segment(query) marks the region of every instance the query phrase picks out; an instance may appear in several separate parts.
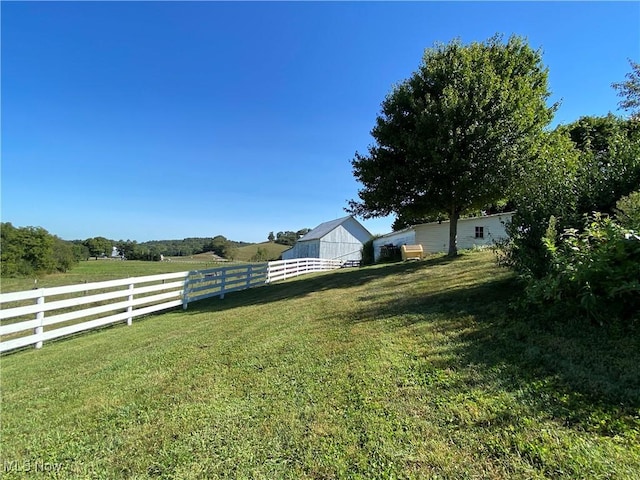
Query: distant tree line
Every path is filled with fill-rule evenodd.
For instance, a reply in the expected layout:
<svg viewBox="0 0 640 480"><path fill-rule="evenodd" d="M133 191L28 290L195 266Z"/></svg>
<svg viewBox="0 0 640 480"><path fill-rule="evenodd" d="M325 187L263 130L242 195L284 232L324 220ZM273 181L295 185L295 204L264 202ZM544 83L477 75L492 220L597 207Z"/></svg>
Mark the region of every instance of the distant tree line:
<svg viewBox="0 0 640 480"><path fill-rule="evenodd" d="M306 228L296 231L281 231L274 235L274 232L270 232L267 238L269 242L273 242L278 244L291 246L295 244L297 240L308 233L312 229Z"/></svg>
<svg viewBox="0 0 640 480"><path fill-rule="evenodd" d="M223 258L233 259L237 248L249 243L232 241L221 235L210 238L186 238L182 240L167 240L151 241L139 243L131 240L114 240L99 236L81 240L66 241L50 233L42 227L16 227L8 222L0 224L1 241L0 268L1 275L6 277L36 275L67 271L80 261L95 258L111 257L115 247L116 254L124 259L133 260L160 261L161 255L170 256L189 256L201 253L211 252Z"/></svg>
<svg viewBox="0 0 640 480"><path fill-rule="evenodd" d="M80 260L86 257L88 253L88 249L80 243L63 240L40 227L14 227L10 222L0 224L1 247L0 260L0 269L1 275L6 277L15 276L23 276L41 273L65 272Z"/></svg>
<svg viewBox="0 0 640 480"><path fill-rule="evenodd" d="M182 240L157 240L145 242L138 244L128 241L123 243L122 247L124 255L128 258L133 258L127 255L127 249L136 251L136 246L138 252L143 251L153 252L167 256L189 256L202 253L211 252L226 259L233 259L236 249L250 243L230 240L222 235L218 235L212 238L186 238Z"/></svg>

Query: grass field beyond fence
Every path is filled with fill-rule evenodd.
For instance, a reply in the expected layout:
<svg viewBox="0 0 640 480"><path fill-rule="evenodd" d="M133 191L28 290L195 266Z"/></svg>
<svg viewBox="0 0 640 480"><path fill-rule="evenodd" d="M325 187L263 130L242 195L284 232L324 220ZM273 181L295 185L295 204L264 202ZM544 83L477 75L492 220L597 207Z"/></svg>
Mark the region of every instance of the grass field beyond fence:
<svg viewBox="0 0 640 480"><path fill-rule="evenodd" d="M167 261L163 262L130 260L124 261L112 259L106 259L82 261L67 272L63 273L45 275L43 278L1 278L1 286L2 292L10 292L26 290L35 288L54 287L85 283L105 281L133 277L197 270L202 270L229 265L229 263L221 263L210 260L205 261L201 256L192 261L189 257L177 257L185 261Z"/></svg>
<svg viewBox="0 0 640 480"><path fill-rule="evenodd" d="M513 318L507 305L518 290L510 273L495 266L490 252L479 252L452 259L436 258L421 262L350 269L309 276L194 304L186 312L176 311L145 318L130 327L119 326L2 357L2 397L1 454L3 478L33 478L36 467L51 478L294 478L451 478L595 478L636 479L640 468L640 342L638 335L590 328L538 326L528 319Z"/></svg>

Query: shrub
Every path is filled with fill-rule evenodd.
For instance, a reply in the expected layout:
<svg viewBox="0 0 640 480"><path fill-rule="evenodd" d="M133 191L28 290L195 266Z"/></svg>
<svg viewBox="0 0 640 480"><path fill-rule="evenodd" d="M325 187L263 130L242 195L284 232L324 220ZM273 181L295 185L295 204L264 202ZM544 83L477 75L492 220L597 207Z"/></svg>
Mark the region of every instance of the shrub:
<svg viewBox="0 0 640 480"><path fill-rule="evenodd" d="M375 263L374 248L373 243L375 239L379 238L379 236L374 236L366 242L363 245L361 249L361 265L371 265Z"/></svg>
<svg viewBox="0 0 640 480"><path fill-rule="evenodd" d="M558 240L556 236L556 220L552 216L543 240L544 247L550 259L549 273L540 279L530 278L525 290L527 303L544 309L548 317L563 315L582 315L600 324L621 320L627 323L637 321L640 308L640 235L633 230L623 227L606 215L597 213L587 217L584 230L580 232L576 229L566 229Z"/></svg>
<svg viewBox="0 0 640 480"><path fill-rule="evenodd" d="M627 228L633 229L640 232L640 191L636 191L620 199L616 204L616 218L619 224Z"/></svg>

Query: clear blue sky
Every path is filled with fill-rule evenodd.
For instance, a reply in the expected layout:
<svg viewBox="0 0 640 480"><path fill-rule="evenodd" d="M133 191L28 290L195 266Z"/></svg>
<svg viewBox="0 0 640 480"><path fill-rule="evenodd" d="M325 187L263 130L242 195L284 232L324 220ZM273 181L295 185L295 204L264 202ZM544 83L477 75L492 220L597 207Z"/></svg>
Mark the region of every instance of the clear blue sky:
<svg viewBox="0 0 640 480"><path fill-rule="evenodd" d="M525 35L532 47L542 49L545 64L550 68L551 101L563 101L554 123L568 123L584 115L616 114L618 99L610 85L631 70L627 59L640 60L640 3L546 3L390 3L77 2L2 2L1 7L2 47L2 220L21 226L41 226L64 239L83 239L94 236L142 241L223 235L232 240L263 242L270 231L296 230L343 216L347 200L356 197L358 186L352 175L350 161L356 151L365 152L380 104L394 83L407 78L418 67L424 48L459 37L465 42L485 40L496 33ZM373 233L388 233L393 218L362 222Z"/></svg>

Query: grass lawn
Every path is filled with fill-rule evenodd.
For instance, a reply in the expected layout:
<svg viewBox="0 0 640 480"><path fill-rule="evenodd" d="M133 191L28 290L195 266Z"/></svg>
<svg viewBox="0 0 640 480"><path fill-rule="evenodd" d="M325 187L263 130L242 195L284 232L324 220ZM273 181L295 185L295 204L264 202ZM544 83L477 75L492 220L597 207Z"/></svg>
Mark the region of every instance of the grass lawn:
<svg viewBox="0 0 640 480"><path fill-rule="evenodd" d="M193 304L186 312L178 310L66 340L46 343L43 349L22 351L2 357L2 421L1 456L5 478L31 478L38 467L51 478L245 478L249 479L392 478L505 478L596 478L636 479L640 468L640 337L582 327L572 334L568 328L536 326L531 320L513 318L506 305L518 291L509 272L495 267L491 253L482 251L451 260L436 258L417 263L385 265L313 275Z"/></svg>
<svg viewBox="0 0 640 480"><path fill-rule="evenodd" d="M66 273L50 274L38 279L34 278L2 278L0 284L2 292L9 292L27 290L34 288L38 288L69 285L81 283L105 281L124 278L194 270L208 269L226 265L222 263L215 263L211 261L198 261L180 262L176 261L168 262L139 261L131 260L124 261L104 259L98 260L92 260L81 262Z"/></svg>
<svg viewBox="0 0 640 480"><path fill-rule="evenodd" d="M272 242L263 242L263 243L247 245L242 247L239 247L236 252L235 257L238 261L252 261L252 259L257 253L259 248L265 253L266 257L269 261L276 260L281 256L282 252L292 247L283 245Z"/></svg>

